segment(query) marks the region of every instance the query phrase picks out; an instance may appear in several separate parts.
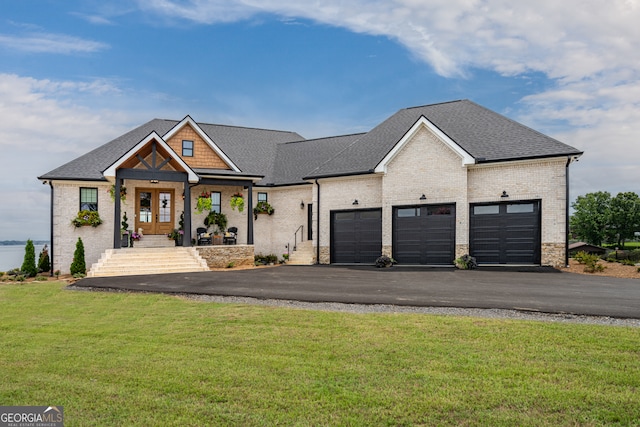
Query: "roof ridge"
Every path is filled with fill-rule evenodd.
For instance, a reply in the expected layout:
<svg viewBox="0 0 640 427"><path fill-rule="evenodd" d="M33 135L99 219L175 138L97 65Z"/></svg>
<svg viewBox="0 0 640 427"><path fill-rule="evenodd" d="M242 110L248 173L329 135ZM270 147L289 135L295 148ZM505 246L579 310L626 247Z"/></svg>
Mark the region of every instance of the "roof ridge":
<svg viewBox="0 0 640 427"><path fill-rule="evenodd" d="M466 101L470 102L474 102L467 99L459 99L457 100L445 101L437 103L427 104L419 106L407 107L400 110L407 110L416 109L435 106L448 104Z"/></svg>
<svg viewBox="0 0 640 427"><path fill-rule="evenodd" d="M310 142L328 139L339 138L347 137L352 136L357 136L366 134L368 132L355 132L357 133L339 135L323 137L314 138L310 139L305 139L297 141L293 141L278 143L278 145L294 144L304 142Z"/></svg>
<svg viewBox="0 0 640 427"><path fill-rule="evenodd" d="M344 152L351 147L356 143L362 139L360 138L356 138L348 144L341 150L332 157L331 157L327 159L319 165L312 171L308 174L308 176L312 176L316 171L320 170L323 166L337 158ZM355 135L359 135L363 136L368 134L370 132L364 132L366 133L358 134L353 134Z"/></svg>
<svg viewBox="0 0 640 427"><path fill-rule="evenodd" d="M223 127L242 129L249 130L256 130L263 131L284 133L297 134L297 132L293 131L285 130L269 129L263 128L232 125L215 123L211 123L201 122L194 120L195 123L199 125ZM153 120L160 120L170 122L174 122L178 123L182 120L165 119L157 118Z"/></svg>

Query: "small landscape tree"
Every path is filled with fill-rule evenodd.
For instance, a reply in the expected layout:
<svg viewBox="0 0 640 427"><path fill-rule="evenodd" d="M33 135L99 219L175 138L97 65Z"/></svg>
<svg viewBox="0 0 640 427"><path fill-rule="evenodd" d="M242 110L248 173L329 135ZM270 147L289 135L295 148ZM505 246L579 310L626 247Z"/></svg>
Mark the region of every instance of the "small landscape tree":
<svg viewBox="0 0 640 427"><path fill-rule="evenodd" d="M623 248L626 240L634 238L635 234L640 228L640 198L635 192L621 192L611 199L609 213L609 227L607 231L610 243L616 242L618 247Z"/></svg>
<svg viewBox="0 0 640 427"><path fill-rule="evenodd" d="M48 248L46 244L45 244L39 256L38 269L39 272L46 272L50 271L51 267L50 266L50 258L48 252Z"/></svg>
<svg viewBox="0 0 640 427"><path fill-rule="evenodd" d="M70 272L72 275L81 274L86 274L86 268L85 259L84 246L82 241L79 236L74 253L73 261L70 268Z"/></svg>
<svg viewBox="0 0 640 427"><path fill-rule="evenodd" d="M21 267L22 272L29 277L35 277L37 273L36 263L35 258L35 250L33 242L31 239L28 239L25 248L25 253L23 263Z"/></svg>
<svg viewBox="0 0 640 427"><path fill-rule="evenodd" d="M600 192L589 193L583 196L578 196L572 206L574 213L570 219L570 226L573 233L587 243L600 246L605 239L609 216L609 208L611 197L609 192Z"/></svg>

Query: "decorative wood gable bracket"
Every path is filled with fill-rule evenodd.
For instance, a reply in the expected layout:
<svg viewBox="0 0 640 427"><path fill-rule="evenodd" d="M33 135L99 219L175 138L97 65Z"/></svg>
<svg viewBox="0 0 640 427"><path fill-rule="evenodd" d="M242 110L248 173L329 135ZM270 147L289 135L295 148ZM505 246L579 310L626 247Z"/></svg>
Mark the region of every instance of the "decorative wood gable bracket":
<svg viewBox="0 0 640 427"><path fill-rule="evenodd" d="M421 129L426 128L461 158L462 164L463 167L476 164L476 159L472 156L425 117L421 116L416 122L405 134L402 138L383 159L376 167L374 171L377 173L386 173L387 167L389 164L404 147Z"/></svg>
<svg viewBox="0 0 640 427"><path fill-rule="evenodd" d="M150 166L139 153L137 157L141 164L142 164L149 170L155 171L159 171L168 163L173 159L169 156L159 165L156 164L157 158L157 145L156 141L152 141L152 163Z"/></svg>
<svg viewBox="0 0 640 427"><path fill-rule="evenodd" d="M199 177L175 152L155 131L151 133L132 148L102 173L108 179L115 179L119 169L123 168L126 162L135 156L146 169L141 169L135 170L136 178L141 179L153 179L159 175L163 175L162 179L167 179L168 175L174 173L186 173L188 182L193 183L199 182ZM151 144L151 152L152 156L150 165L140 154L140 151ZM177 163L178 168L180 172L167 171L161 170L166 164L173 161ZM169 155L160 164L156 164L158 156L157 149L159 146ZM122 178L130 178L130 176L125 176L122 174L129 175L127 169L119 172L118 176Z"/></svg>

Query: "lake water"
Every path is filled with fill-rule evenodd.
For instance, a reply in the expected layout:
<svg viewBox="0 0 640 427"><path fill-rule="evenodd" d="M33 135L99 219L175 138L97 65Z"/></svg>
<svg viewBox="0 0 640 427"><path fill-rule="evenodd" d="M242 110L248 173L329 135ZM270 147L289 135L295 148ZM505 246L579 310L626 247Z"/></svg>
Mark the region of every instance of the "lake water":
<svg viewBox="0 0 640 427"><path fill-rule="evenodd" d="M21 267L24 259L25 251L25 245L0 245L0 271L8 271L12 269ZM38 262L38 257L44 245L34 245L36 260L36 267Z"/></svg>

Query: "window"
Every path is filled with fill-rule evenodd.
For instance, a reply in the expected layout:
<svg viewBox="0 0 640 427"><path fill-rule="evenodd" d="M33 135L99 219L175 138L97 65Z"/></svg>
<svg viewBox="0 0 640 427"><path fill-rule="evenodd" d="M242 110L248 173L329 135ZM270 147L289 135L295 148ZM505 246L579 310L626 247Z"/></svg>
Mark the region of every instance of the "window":
<svg viewBox="0 0 640 427"><path fill-rule="evenodd" d="M401 208L397 209L397 217L401 218L404 217L413 217L420 216L420 208Z"/></svg>
<svg viewBox="0 0 640 427"><path fill-rule="evenodd" d="M381 217L381 210L374 210L372 211L361 211L360 214L360 219L380 219Z"/></svg>
<svg viewBox="0 0 640 427"><path fill-rule="evenodd" d="M427 214L430 215L450 215L452 214L452 210L450 206L431 206L427 207Z"/></svg>
<svg viewBox="0 0 640 427"><path fill-rule="evenodd" d="M351 211L352 212L337 212L334 217L336 222L337 221L341 221L345 220L346 221L350 221L355 219L355 212Z"/></svg>
<svg viewBox="0 0 640 427"><path fill-rule="evenodd" d="M507 207L507 213L533 213L534 211L534 204L532 203L525 203L521 204L508 204Z"/></svg>
<svg viewBox="0 0 640 427"><path fill-rule="evenodd" d="M267 202L268 200L268 193L262 192L258 192L258 202L263 202L261 201Z"/></svg>
<svg viewBox="0 0 640 427"><path fill-rule="evenodd" d="M98 211L98 188L88 188L80 187L80 210Z"/></svg>
<svg viewBox="0 0 640 427"><path fill-rule="evenodd" d="M189 140L183 140L182 143L182 156L185 157L193 157L194 153L193 152L194 148L194 144L193 141Z"/></svg>
<svg viewBox="0 0 640 427"><path fill-rule="evenodd" d="M211 192L211 211L213 212L220 213L221 211L221 193L219 192Z"/></svg>
<svg viewBox="0 0 640 427"><path fill-rule="evenodd" d="M482 206L474 206L473 210L473 214L476 215L499 214L500 210L500 206L498 205L486 205Z"/></svg>

